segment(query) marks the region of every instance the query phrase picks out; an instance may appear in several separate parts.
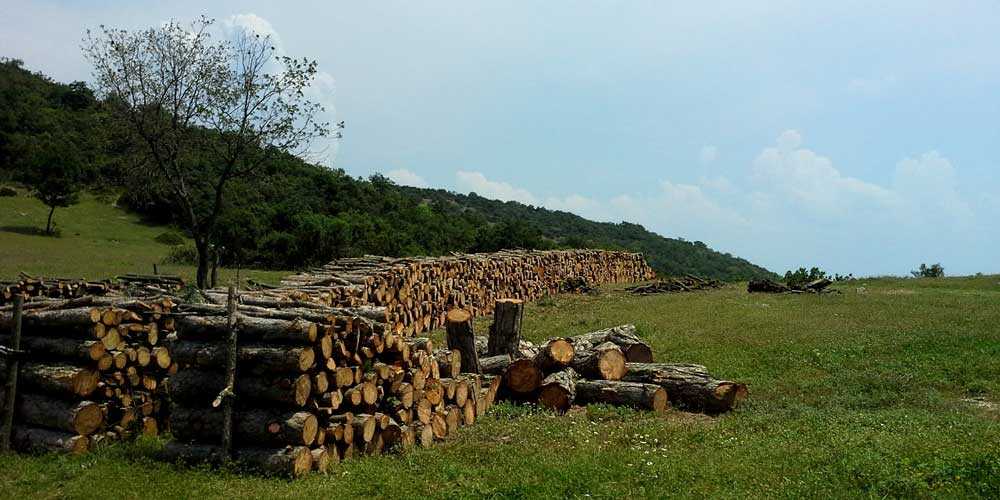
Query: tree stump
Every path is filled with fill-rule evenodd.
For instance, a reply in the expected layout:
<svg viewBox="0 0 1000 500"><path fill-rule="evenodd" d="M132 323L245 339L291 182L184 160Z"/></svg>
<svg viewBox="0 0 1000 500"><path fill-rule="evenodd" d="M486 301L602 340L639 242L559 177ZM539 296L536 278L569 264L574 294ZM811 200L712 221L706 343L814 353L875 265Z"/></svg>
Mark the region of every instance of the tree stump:
<svg viewBox="0 0 1000 500"><path fill-rule="evenodd" d="M474 329L473 331L472 315L467 311L460 309L453 309L447 314L446 321L447 338L448 348L452 350L458 350L461 354L461 372L481 374L478 355L476 351Z"/></svg>
<svg viewBox="0 0 1000 500"><path fill-rule="evenodd" d="M564 414L572 405L576 397L576 381L579 375L571 368L566 368L565 370L551 374L542 381L539 392L538 399L539 405L545 408L551 409Z"/></svg>
<svg viewBox="0 0 1000 500"><path fill-rule="evenodd" d="M498 299L495 304L494 313L494 320L489 332L487 351L487 356L493 356L501 354L509 354L517 356L519 352L521 327L523 316L523 309L524 305L522 300L509 298L510 299Z"/></svg>

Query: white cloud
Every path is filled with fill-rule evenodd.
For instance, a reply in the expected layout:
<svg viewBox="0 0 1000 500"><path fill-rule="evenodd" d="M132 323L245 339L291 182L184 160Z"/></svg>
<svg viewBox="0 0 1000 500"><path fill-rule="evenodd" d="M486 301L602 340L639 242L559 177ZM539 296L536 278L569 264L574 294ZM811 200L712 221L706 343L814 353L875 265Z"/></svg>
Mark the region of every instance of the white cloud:
<svg viewBox="0 0 1000 500"><path fill-rule="evenodd" d="M892 188L905 199L912 209L932 209L957 218L966 219L973 215L973 211L969 203L964 200L959 193L954 167L949 160L936 151L930 151L917 158L907 158L897 163Z"/></svg>
<svg viewBox="0 0 1000 500"><path fill-rule="evenodd" d="M482 172L457 171L456 176L459 189L466 192L470 191L484 197L504 201L516 201L530 205L537 205L537 199L527 190L513 186L505 182L488 180Z"/></svg>
<svg viewBox="0 0 1000 500"><path fill-rule="evenodd" d="M784 151L788 151L797 148L801 145L802 139L801 135L798 131L789 129L791 130L786 130L780 134L776 142L779 150Z"/></svg>
<svg viewBox="0 0 1000 500"><path fill-rule="evenodd" d="M386 172L385 176L395 182L396 184L421 188L429 187L429 184L419 175L407 169L395 169Z"/></svg>
<svg viewBox="0 0 1000 500"><path fill-rule="evenodd" d="M714 146L703 146L699 154L699 160L703 165L707 165L713 163L718 157L718 149Z"/></svg>

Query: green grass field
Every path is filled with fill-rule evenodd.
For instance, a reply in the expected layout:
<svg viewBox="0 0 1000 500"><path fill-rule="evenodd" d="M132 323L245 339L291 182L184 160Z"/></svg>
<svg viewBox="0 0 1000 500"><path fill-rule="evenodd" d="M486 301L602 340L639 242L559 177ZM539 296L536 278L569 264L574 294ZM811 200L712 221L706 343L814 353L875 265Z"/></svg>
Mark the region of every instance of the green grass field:
<svg viewBox="0 0 1000 500"><path fill-rule="evenodd" d="M403 498L442 497L468 498L799 497L998 497L1000 488L1000 276L930 280L880 279L837 285L842 295L749 295L737 286L711 292L635 297L610 289L599 296L565 296L528 306L524 327L526 336L534 340L632 322L653 346L658 360L703 363L720 376L749 383L749 403L733 413L715 418L673 411L661 416L596 406L563 417L528 408L500 405L487 417L436 448L395 456L362 458L339 465L331 474L294 481L264 478L231 470L188 469L153 460L158 441L107 449L88 456L0 456L0 490L6 498L90 497L95 498L309 498L354 497Z"/></svg>
<svg viewBox="0 0 1000 500"><path fill-rule="evenodd" d="M0 197L0 280L16 278L19 272L42 276L99 279L129 273L153 274L153 264L157 264L161 274L177 274L189 281L194 281L195 270L193 266L167 264L163 262L171 247L157 242L153 239L170 228L143 223L139 217L113 206L113 197L85 195L79 205L55 210L55 222L61 236L55 237L43 235L49 208L29 196ZM248 278L271 283L290 273L286 271L241 270L240 281ZM235 270L222 269L219 278L224 282L236 277Z"/></svg>

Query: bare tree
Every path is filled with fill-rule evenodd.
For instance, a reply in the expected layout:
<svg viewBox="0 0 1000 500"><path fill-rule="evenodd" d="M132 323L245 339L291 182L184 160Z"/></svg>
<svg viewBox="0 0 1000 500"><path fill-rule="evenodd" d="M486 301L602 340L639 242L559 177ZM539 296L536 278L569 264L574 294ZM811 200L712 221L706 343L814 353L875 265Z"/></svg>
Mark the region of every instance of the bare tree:
<svg viewBox="0 0 1000 500"><path fill-rule="evenodd" d="M329 135L329 124L315 121L322 108L305 95L317 72L317 62L278 55L269 37L243 30L231 40L213 40L211 33L214 21L204 17L187 26L172 22L153 28L132 31L101 26L97 32L88 31L83 43L83 52L94 68L95 86L125 125L144 157L136 168L140 182L161 182L172 194L194 240L198 255L197 286L204 287L208 284L211 250L217 220L224 207L227 183L234 178L251 175L277 153L302 154L312 139Z"/></svg>

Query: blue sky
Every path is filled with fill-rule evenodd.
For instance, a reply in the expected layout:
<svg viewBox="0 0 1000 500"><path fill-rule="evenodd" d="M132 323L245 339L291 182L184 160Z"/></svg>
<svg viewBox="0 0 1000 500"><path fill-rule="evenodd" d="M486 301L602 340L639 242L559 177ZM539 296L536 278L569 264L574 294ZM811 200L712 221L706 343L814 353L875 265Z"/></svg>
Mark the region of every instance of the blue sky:
<svg viewBox="0 0 1000 500"><path fill-rule="evenodd" d="M228 25L245 25L274 34L287 54L318 59L324 74L314 94L330 108L330 118L347 120L345 138L336 148L319 145L315 158L360 176L380 171L402 183L440 187L571 211L596 220L638 222L663 235L701 241L779 271L805 264L856 275L903 274L923 262L942 262L949 274L1000 272L996 249L1000 246L1000 153L1000 4L993 2L839 2L682 2L339 2L186 2L0 2L0 55L24 59L28 66L64 81L90 78L78 47L85 28L102 24L136 28L206 14Z"/></svg>

